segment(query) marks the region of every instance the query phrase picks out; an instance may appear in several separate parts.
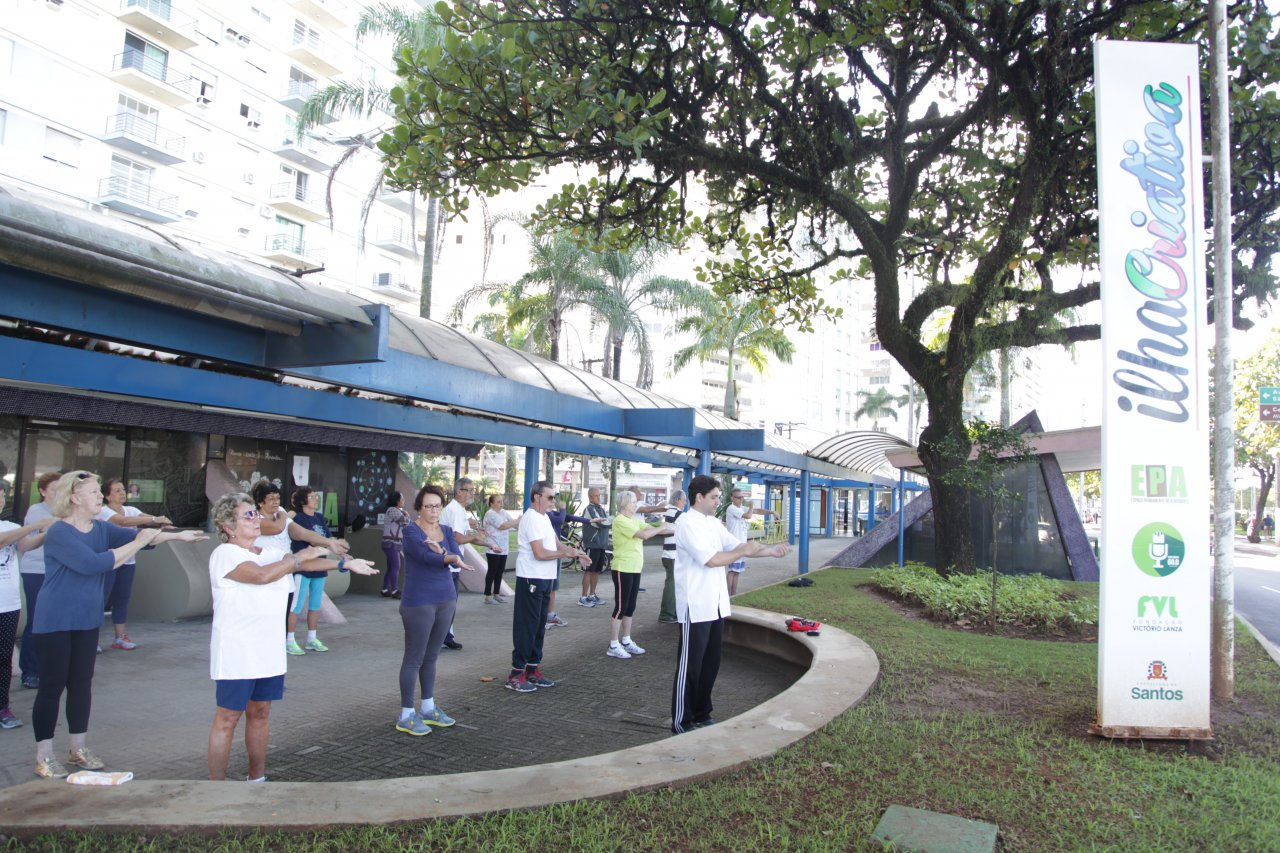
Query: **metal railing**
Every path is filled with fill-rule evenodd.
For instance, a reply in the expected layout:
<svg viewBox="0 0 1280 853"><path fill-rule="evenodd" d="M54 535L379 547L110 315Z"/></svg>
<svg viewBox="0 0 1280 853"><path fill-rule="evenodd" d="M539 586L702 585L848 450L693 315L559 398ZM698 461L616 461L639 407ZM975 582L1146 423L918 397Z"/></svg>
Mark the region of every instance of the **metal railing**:
<svg viewBox="0 0 1280 853"><path fill-rule="evenodd" d="M162 134L156 123L136 113L126 111L107 118L106 132L123 134L138 140L143 141L176 154L181 154L185 147L185 138L169 134Z"/></svg>
<svg viewBox="0 0 1280 853"><path fill-rule="evenodd" d="M292 200L311 207L317 206L314 199L305 186L288 181L273 184L270 188L268 197L270 201L285 201Z"/></svg>
<svg viewBox="0 0 1280 853"><path fill-rule="evenodd" d="M409 248L416 248L412 233L401 225L381 226L376 233L375 242L380 243L390 243Z"/></svg>
<svg viewBox="0 0 1280 853"><path fill-rule="evenodd" d="M318 90L318 86L314 83L291 79L287 86L285 95L289 98L298 98L304 100L310 99Z"/></svg>
<svg viewBox="0 0 1280 853"><path fill-rule="evenodd" d="M194 77L177 73L170 67L167 61L147 56L143 51L131 49L114 57L112 71L132 69L181 91L190 93Z"/></svg>
<svg viewBox="0 0 1280 853"><path fill-rule="evenodd" d="M143 10L157 19L167 21L177 29L185 30L193 26L197 22L194 17L173 10L172 3L167 0L123 0L121 10L138 9Z"/></svg>
<svg viewBox="0 0 1280 853"><path fill-rule="evenodd" d="M284 252L301 257L311 258L313 255L307 251L306 242L299 236L288 234L277 234L266 237L265 250L269 252Z"/></svg>
<svg viewBox="0 0 1280 853"><path fill-rule="evenodd" d="M148 183L123 175L113 175L100 180L98 196L104 199L116 198L141 206L178 216L178 199L176 195L162 193L152 188Z"/></svg>
<svg viewBox="0 0 1280 853"><path fill-rule="evenodd" d="M376 288L386 288L399 290L411 294L413 290L406 280L403 275L387 273L375 273L373 276L373 286Z"/></svg>

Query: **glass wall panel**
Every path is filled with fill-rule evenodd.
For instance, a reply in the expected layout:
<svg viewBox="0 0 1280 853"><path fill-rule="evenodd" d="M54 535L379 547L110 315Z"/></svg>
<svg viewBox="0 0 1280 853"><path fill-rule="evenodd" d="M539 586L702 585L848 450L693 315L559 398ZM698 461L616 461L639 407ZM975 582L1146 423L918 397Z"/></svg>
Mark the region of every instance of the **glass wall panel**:
<svg viewBox="0 0 1280 853"><path fill-rule="evenodd" d="M0 515L0 519L14 521L18 519L15 497L15 489L18 470L21 421L19 417L10 415L0 415L0 487L4 492L6 501L4 510Z"/></svg>
<svg viewBox="0 0 1280 853"><path fill-rule="evenodd" d="M291 449L288 488L281 488L285 506L291 506L291 497L294 490L303 485L321 493L319 510L335 535L348 523L346 508L348 484L347 457L345 453L299 447Z"/></svg>
<svg viewBox="0 0 1280 853"><path fill-rule="evenodd" d="M34 481L40 474L49 471L89 470L105 480L112 477L122 477L124 473L125 438L123 434L95 429L93 425L81 425L65 422L54 425L45 425L30 421L23 437L22 452L22 466L20 483L24 493L15 504L21 504L16 510L25 516L26 507L40 500Z"/></svg>
<svg viewBox="0 0 1280 853"><path fill-rule="evenodd" d="M287 466L287 448L284 442L232 436L227 436L225 446L225 463L232 473L239 480L240 490L247 493L258 479L266 477L282 489L284 499L287 505L287 489L289 472Z"/></svg>
<svg viewBox="0 0 1280 853"><path fill-rule="evenodd" d="M148 514L161 514L167 516L179 527L196 527L203 525L208 513L205 491L205 462L208 444L206 435L158 430L132 429L129 433L128 479L128 502Z"/></svg>

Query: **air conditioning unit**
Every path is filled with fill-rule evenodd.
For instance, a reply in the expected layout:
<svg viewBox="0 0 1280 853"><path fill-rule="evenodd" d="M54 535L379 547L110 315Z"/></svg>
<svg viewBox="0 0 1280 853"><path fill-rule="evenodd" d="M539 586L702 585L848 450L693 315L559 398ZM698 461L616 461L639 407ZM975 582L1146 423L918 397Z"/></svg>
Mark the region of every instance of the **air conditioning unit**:
<svg viewBox="0 0 1280 853"><path fill-rule="evenodd" d="M375 282L375 286L391 286L393 283L393 273L380 273L376 275Z"/></svg>
<svg viewBox="0 0 1280 853"><path fill-rule="evenodd" d="M256 175L252 172L246 172L243 176L243 181L247 184L253 184L256 180Z"/></svg>
<svg viewBox="0 0 1280 853"><path fill-rule="evenodd" d="M205 152L201 151L196 151L192 153L192 161L196 163L204 163L206 159Z"/></svg>
<svg viewBox="0 0 1280 853"><path fill-rule="evenodd" d="M246 122L247 126L251 129L259 129L261 125L260 121L251 119Z"/></svg>
<svg viewBox="0 0 1280 853"><path fill-rule="evenodd" d="M258 210L259 216L263 218L269 218L274 215L274 210L268 205L261 205Z"/></svg>
<svg viewBox="0 0 1280 853"><path fill-rule="evenodd" d="M196 100L196 104L203 107L207 107L211 103L212 99L206 96L197 96Z"/></svg>
<svg viewBox="0 0 1280 853"><path fill-rule="evenodd" d="M45 0L48 6L54 9L59 9L63 4L65 0Z"/></svg>
<svg viewBox="0 0 1280 853"><path fill-rule="evenodd" d="M251 43L251 39L248 35L242 34L238 34L236 37L237 42L242 46L249 46Z"/></svg>
<svg viewBox="0 0 1280 853"><path fill-rule="evenodd" d="M194 219L199 217L199 213L197 210L191 209L186 210L184 215L188 218Z"/></svg>
<svg viewBox="0 0 1280 853"><path fill-rule="evenodd" d="M227 37L231 39L235 39L239 37L239 32L228 26L225 31Z"/></svg>

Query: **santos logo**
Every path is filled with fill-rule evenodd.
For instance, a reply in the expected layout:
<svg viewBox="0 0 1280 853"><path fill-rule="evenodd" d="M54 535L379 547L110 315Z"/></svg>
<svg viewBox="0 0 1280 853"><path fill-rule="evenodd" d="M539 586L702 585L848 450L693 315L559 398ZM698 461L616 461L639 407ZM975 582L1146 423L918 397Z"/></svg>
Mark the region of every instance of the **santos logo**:
<svg viewBox="0 0 1280 853"><path fill-rule="evenodd" d="M1152 688L1148 687L1132 687L1130 697L1134 700L1175 701L1183 701L1183 690L1164 687ZM1164 661L1154 660L1147 665L1147 681L1169 681L1169 670Z"/></svg>
<svg viewBox="0 0 1280 853"><path fill-rule="evenodd" d="M1131 496L1136 499L1153 502L1184 502L1188 499L1185 473L1182 466L1146 465L1131 465Z"/></svg>

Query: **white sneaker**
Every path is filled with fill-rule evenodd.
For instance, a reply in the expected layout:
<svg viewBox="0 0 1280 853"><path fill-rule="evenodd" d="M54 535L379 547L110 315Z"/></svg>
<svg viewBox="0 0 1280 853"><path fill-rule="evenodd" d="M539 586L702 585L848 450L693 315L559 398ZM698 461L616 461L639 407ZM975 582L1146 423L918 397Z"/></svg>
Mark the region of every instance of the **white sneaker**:
<svg viewBox="0 0 1280 853"><path fill-rule="evenodd" d="M641 655L645 654L645 649L639 646L633 641L626 641L621 644L624 649L632 655Z"/></svg>
<svg viewBox="0 0 1280 853"><path fill-rule="evenodd" d="M579 606L588 607L595 607L595 602L588 596L584 596L579 598L578 602Z"/></svg>
<svg viewBox="0 0 1280 853"><path fill-rule="evenodd" d="M633 656L625 649L619 645L618 646L610 645L607 651L607 655L614 658L623 659L629 659Z"/></svg>

